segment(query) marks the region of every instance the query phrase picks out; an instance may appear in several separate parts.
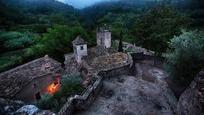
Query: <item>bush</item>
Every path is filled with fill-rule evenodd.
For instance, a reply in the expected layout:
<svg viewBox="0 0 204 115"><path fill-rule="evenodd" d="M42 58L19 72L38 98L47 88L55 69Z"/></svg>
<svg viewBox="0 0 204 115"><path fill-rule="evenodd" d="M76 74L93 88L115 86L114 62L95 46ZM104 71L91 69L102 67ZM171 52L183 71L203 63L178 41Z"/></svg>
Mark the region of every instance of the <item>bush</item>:
<svg viewBox="0 0 204 115"><path fill-rule="evenodd" d="M200 32L195 31L185 32L185 31L179 36L177 36L172 39L169 46L171 48L167 53L166 57L167 61L167 70L173 78L173 80L182 85L186 85L187 86L192 81L194 77L204 66L204 34Z"/></svg>
<svg viewBox="0 0 204 115"><path fill-rule="evenodd" d="M81 86L81 77L78 75L70 76L64 75L62 78L61 83L61 87L60 91L59 91L53 95L52 96L48 94L43 95L40 101L37 102L37 106L42 109L48 109L53 111L54 112L58 112L62 106L66 103L68 97L72 95L81 93L83 90L83 88Z"/></svg>

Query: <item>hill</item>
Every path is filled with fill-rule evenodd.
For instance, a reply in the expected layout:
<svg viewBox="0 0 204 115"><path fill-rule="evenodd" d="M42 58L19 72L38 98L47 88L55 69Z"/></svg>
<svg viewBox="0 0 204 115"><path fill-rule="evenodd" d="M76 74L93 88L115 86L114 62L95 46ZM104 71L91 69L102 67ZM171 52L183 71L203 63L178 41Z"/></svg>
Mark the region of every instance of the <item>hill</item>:
<svg viewBox="0 0 204 115"><path fill-rule="evenodd" d="M45 24L49 24L49 16L52 15L56 14L60 14L64 16L70 21L74 20L74 19L76 16L76 11L73 7L54 0L11 0L2 0L0 3L0 9L1 18L0 22L1 28L4 28L10 26L22 25L31 24L40 24L38 23Z"/></svg>

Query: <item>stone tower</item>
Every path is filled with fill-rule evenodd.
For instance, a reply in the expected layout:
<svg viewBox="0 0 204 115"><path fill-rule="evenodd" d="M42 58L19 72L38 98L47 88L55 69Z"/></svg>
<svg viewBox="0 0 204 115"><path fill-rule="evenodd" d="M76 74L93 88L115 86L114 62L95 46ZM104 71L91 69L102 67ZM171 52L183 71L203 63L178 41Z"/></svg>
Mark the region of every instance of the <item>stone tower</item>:
<svg viewBox="0 0 204 115"><path fill-rule="evenodd" d="M110 48L111 46L111 33L110 29L106 26L98 28L97 33L96 37L97 35L97 46L101 46L105 48Z"/></svg>
<svg viewBox="0 0 204 115"><path fill-rule="evenodd" d="M81 63L81 61L83 57L83 56L87 56L87 44L84 39L83 40L80 36L76 36L78 37L73 41L72 41L74 53L76 60L78 63Z"/></svg>

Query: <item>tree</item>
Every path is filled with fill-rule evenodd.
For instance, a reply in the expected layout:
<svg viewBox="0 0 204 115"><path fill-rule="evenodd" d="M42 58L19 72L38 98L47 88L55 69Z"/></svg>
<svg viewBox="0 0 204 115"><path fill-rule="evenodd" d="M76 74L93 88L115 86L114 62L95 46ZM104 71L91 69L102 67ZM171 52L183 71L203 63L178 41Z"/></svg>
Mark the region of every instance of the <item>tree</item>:
<svg viewBox="0 0 204 115"><path fill-rule="evenodd" d="M123 40L122 42L123 36L123 34L121 30L119 43L118 50L119 52L123 52L123 42L122 44Z"/></svg>
<svg viewBox="0 0 204 115"><path fill-rule="evenodd" d="M188 86L189 84L200 70L204 67L204 34L200 32L195 31L185 32L185 31L179 36L174 37L172 40L171 40L169 45L170 49L167 53L166 59L167 61L167 71L169 72L173 79L177 83Z"/></svg>
<svg viewBox="0 0 204 115"><path fill-rule="evenodd" d="M168 43L170 40L174 35L178 35L181 33L180 30L181 28L185 28L188 26L189 22L188 18L180 14L172 8L165 6L161 6L152 9L145 14L145 16L138 21L135 25L135 29L131 32L140 40L138 42L144 47L151 50L155 51L156 55L161 56L163 52L165 52L168 47Z"/></svg>
<svg viewBox="0 0 204 115"><path fill-rule="evenodd" d="M85 38L89 38L86 36L88 36L82 27L79 26L73 27L72 28L64 25L54 25L53 27L48 29L46 34L45 32L42 37L38 37L36 41L37 43L28 51L34 55L36 54L41 56L47 54L60 60L63 60L65 54L72 51L72 42L75 38L76 36L80 35Z"/></svg>

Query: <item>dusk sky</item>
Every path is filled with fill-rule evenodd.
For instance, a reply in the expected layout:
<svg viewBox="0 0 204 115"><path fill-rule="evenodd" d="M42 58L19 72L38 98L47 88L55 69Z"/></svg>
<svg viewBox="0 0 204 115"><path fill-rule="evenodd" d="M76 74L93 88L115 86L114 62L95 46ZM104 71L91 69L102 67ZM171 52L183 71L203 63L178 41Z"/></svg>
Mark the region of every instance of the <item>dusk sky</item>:
<svg viewBox="0 0 204 115"><path fill-rule="evenodd" d="M63 3L67 3L67 4L71 5L76 8L84 8L84 7L92 5L98 2L107 1L114 1L112 0L57 0L63 2Z"/></svg>

